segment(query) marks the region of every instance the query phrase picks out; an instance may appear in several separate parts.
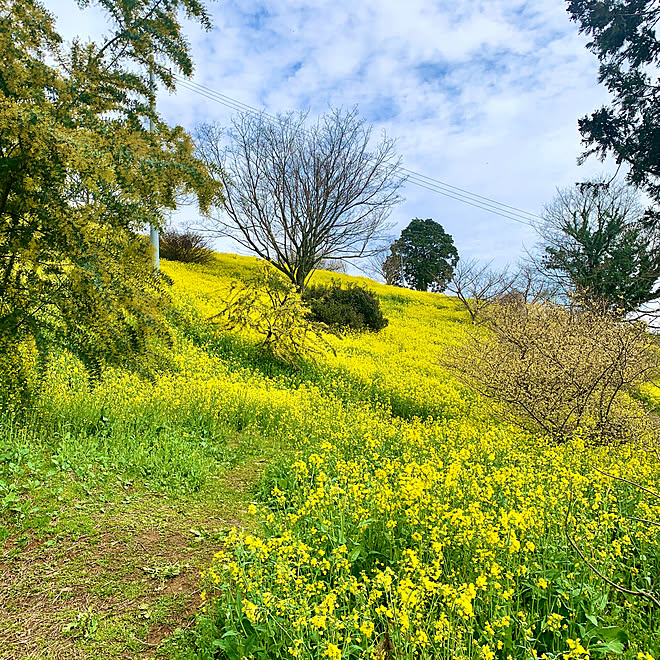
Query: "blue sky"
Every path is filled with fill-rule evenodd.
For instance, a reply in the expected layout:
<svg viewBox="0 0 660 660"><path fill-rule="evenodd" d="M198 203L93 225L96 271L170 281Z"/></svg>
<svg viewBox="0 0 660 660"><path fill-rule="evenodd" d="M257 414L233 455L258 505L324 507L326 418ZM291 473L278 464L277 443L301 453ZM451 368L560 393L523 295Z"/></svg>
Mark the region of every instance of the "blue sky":
<svg viewBox="0 0 660 660"><path fill-rule="evenodd" d="M592 160L578 168L576 160L581 148L576 120L608 100L605 90L596 83L597 61L584 47L585 40L569 20L562 0L407 0L306 0L227 1L209 4L215 28L208 33L193 25L186 27L196 65L194 81L270 113L310 108L312 116L336 106L350 107L357 104L363 117L374 124L375 137L383 130L396 139L405 168L537 214L557 189L613 167ZM390 219L399 231L414 217L433 218L452 234L460 254L498 263L516 262L536 240L530 228L407 183L403 203L394 210ZM231 110L182 88L175 95L161 94L158 107L167 120L192 130L197 122L215 120L229 125ZM103 14L93 8L80 12L72 0L47 0L46 5L58 18L58 27L65 36L97 37L105 30Z"/></svg>

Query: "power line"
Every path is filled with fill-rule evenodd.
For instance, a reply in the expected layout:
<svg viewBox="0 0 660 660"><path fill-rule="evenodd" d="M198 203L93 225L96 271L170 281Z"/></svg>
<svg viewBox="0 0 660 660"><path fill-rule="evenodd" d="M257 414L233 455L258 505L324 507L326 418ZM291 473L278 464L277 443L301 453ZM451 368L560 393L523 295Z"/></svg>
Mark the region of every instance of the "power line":
<svg viewBox="0 0 660 660"><path fill-rule="evenodd" d="M407 181L419 187L500 216L518 223L533 226L533 221L539 219L538 215L523 210L474 193L411 170L401 167L400 170L404 175ZM174 74L175 81L182 87L235 111L257 115L264 117L270 121L277 122L279 118L264 111L220 93L205 86Z"/></svg>
<svg viewBox="0 0 660 660"><path fill-rule="evenodd" d="M414 185L480 209L519 223L531 226L532 220L538 217L533 214L476 194L404 168L399 169L405 174L407 180ZM176 76L178 84L187 89L236 111L260 115L274 122L278 121L277 117L203 86L188 80Z"/></svg>
<svg viewBox="0 0 660 660"><path fill-rule="evenodd" d="M532 226L532 221L535 216L531 216L524 211L512 210L507 206L461 189L441 183L439 184L433 183L432 179L403 168L400 168L402 172L406 173L407 180L416 185L438 193L500 215L524 224Z"/></svg>
<svg viewBox="0 0 660 660"><path fill-rule="evenodd" d="M491 199L452 185L444 183L438 180L428 176L414 172L402 167L402 171L418 177L417 178L426 180L458 192L463 193L472 197L487 201L511 210L523 216L525 216L533 220L540 219L538 215L525 211L516 207L505 204Z"/></svg>
<svg viewBox="0 0 660 660"><path fill-rule="evenodd" d="M533 226L530 221L509 214L488 206L484 206L474 201L468 200L467 198L455 196L447 192L437 188L426 185L422 182L413 179L408 177L408 181L419 187L442 195L455 200L500 216L513 221L529 226Z"/></svg>
<svg viewBox="0 0 660 660"><path fill-rule="evenodd" d="M249 113L263 116L270 120L275 122L279 121L278 117L270 114L264 111L227 96L200 84L175 74L172 74L177 83L190 90L233 109Z"/></svg>

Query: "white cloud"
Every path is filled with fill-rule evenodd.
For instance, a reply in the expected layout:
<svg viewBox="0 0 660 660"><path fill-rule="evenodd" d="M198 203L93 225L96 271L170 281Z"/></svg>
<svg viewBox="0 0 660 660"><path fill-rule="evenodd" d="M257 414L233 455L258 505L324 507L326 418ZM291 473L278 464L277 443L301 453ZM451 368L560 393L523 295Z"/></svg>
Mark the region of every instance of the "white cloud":
<svg viewBox="0 0 660 660"><path fill-rule="evenodd" d="M602 169L597 161L578 169L576 161L580 148L577 119L606 101L606 93L596 82L597 64L559 0L409 0L405 3L388 0L264 0L260 1L231 0L210 6L216 27L209 34L192 25L188 30L196 65L195 82L272 113L311 107L312 113L324 112L329 105L360 106L363 116L396 138L407 168L537 214L559 186L566 186ZM534 241L533 231L526 227L409 184L404 192L407 199L391 216L401 230L413 217L433 217L453 235L460 254L504 262L517 260ZM217 120L229 124L231 110L182 88L175 96L161 95L158 106L165 117L190 129L199 121ZM60 17L59 28L69 36L80 32L89 37L104 31L103 15L94 9L81 13L70 0L48 0L46 4Z"/></svg>

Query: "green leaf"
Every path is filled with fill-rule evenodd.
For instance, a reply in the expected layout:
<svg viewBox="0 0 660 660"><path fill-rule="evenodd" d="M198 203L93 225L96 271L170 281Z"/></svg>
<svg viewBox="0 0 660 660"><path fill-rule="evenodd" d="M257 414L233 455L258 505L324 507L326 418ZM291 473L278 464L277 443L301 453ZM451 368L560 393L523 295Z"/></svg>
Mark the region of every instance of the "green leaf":
<svg viewBox="0 0 660 660"><path fill-rule="evenodd" d="M622 654L628 642L628 637L626 632L618 627L611 626L609 627L600 627L591 631L592 640L594 637L598 642L589 644L589 650L601 651L605 653Z"/></svg>
<svg viewBox="0 0 660 660"><path fill-rule="evenodd" d="M362 552L362 548L359 546L355 548L349 553L348 558L351 563L355 561L359 557Z"/></svg>

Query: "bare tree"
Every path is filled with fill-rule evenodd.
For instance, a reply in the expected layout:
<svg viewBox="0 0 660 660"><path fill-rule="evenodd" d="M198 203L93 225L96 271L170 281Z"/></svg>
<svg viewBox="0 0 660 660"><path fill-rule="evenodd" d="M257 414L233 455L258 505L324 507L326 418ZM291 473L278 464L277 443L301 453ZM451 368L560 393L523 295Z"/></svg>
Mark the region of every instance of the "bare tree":
<svg viewBox="0 0 660 660"><path fill-rule="evenodd" d="M544 432L559 441L565 441L578 429L595 440L604 442L617 441L632 437L653 438L656 433L642 404L638 404L629 394L657 375L660 364L654 336L644 325L625 323L605 308L588 310L548 302L528 304L521 301L516 304L492 304L484 315L490 332L472 332L465 342L450 349L444 362L478 392L499 402L504 418L533 432Z"/></svg>
<svg viewBox="0 0 660 660"><path fill-rule="evenodd" d="M388 257L391 251L391 244L393 240L390 238L379 250L374 252L367 261L367 264L364 272L378 280L383 281L389 285L393 285L396 278L388 264Z"/></svg>
<svg viewBox="0 0 660 660"><path fill-rule="evenodd" d="M242 114L235 119L229 135L231 142L226 146L219 126L206 124L198 128L196 141L199 154L224 187L225 201L220 214L213 218L213 231L220 235L231 237L244 247L270 262L293 282L300 291L304 289L311 275L321 262L368 257L378 248L374 246L385 230L385 224L393 206L402 200L398 193L403 180L399 174L400 158L396 156L393 140L384 137L371 151L369 146L371 131L354 109L348 112L334 110L323 116L312 127L306 127L307 114L289 114L273 120L263 115Z"/></svg>
<svg viewBox="0 0 660 660"><path fill-rule="evenodd" d="M499 302L522 302L530 305L539 303L570 304L572 291L561 286L554 280L548 279L544 271L536 266L534 260L530 261L524 261L520 263L514 277L510 291L499 297Z"/></svg>
<svg viewBox="0 0 660 660"><path fill-rule="evenodd" d="M517 277L509 272L508 268L501 270L495 270L491 268L492 261L484 264L472 259L460 259L454 268L452 278L448 284L447 291L455 295L462 302L469 314L473 323L477 323L477 318L483 310L495 301L500 300L508 295L516 295L515 285L517 281Z"/></svg>

